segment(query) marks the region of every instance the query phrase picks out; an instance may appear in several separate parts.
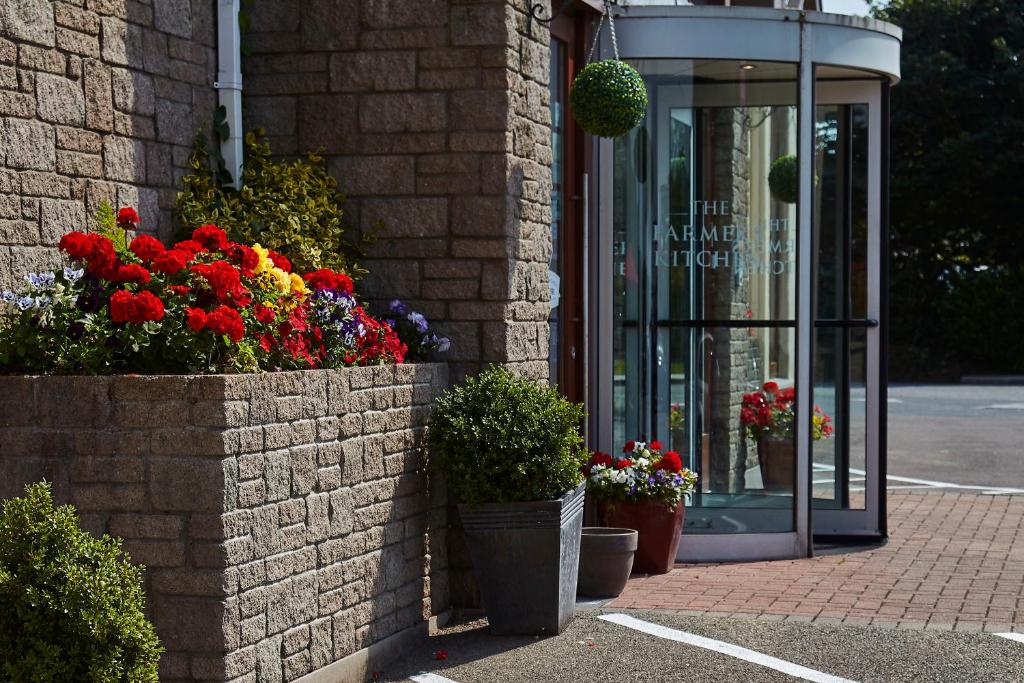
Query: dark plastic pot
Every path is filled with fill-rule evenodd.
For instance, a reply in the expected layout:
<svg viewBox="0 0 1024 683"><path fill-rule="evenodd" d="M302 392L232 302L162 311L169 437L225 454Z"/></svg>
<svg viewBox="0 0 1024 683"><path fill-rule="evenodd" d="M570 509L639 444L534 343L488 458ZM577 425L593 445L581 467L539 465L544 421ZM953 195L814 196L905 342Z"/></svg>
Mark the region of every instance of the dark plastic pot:
<svg viewBox="0 0 1024 683"><path fill-rule="evenodd" d="M642 502L610 502L604 504L604 520L610 526L634 529L638 530L638 543L633 565L633 571L638 573L659 574L667 573L673 567L679 543L685 508L681 501L673 511L665 503L650 501Z"/></svg>
<svg viewBox="0 0 1024 683"><path fill-rule="evenodd" d="M564 629L574 616L585 487L581 485L558 500L503 504L488 504L474 507L458 506L491 632L496 635L556 635Z"/></svg>
<svg viewBox="0 0 1024 683"><path fill-rule="evenodd" d="M579 595L600 598L612 598L621 594L631 573L638 540L638 532L634 529L601 527L584 527L582 531L579 576L577 591Z"/></svg>

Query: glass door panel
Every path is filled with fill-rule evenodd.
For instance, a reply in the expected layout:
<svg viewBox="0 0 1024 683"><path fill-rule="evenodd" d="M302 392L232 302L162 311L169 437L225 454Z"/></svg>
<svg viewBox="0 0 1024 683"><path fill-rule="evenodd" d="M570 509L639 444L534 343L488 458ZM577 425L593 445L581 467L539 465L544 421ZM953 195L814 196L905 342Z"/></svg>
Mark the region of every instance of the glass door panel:
<svg viewBox="0 0 1024 683"><path fill-rule="evenodd" d="M646 123L613 143L613 435L616 445L635 437L666 439L700 477L698 489L688 502L687 534L794 532L795 441L791 422L783 426L768 445L748 435L740 418L744 395L759 390L769 381L793 393L796 370L796 206L784 191L773 192L769 179L774 164L797 150L796 66L787 64L665 60L641 63L652 99Z"/></svg>
<svg viewBox="0 0 1024 683"><path fill-rule="evenodd" d="M812 442L812 497L814 529L816 534L851 535L879 533L879 512L885 483L880 482L878 418L880 390L879 345L881 248L879 156L880 85L876 82L819 82L816 112L814 212L814 236L817 259L813 265L815 288L814 401L822 416L828 417L833 437Z"/></svg>

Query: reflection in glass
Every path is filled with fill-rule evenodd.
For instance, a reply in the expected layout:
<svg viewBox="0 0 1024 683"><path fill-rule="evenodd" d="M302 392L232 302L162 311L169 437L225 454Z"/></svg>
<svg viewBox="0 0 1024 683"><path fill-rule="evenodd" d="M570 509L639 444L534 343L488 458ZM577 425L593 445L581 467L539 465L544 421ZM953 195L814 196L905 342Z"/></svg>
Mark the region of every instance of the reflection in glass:
<svg viewBox="0 0 1024 683"><path fill-rule="evenodd" d="M796 207L771 190L768 179L774 161L797 152L796 66L790 64L687 60L648 60L637 64L646 81L651 104L644 125L614 142L613 255L614 364L613 431L616 446L633 437L666 438L702 478L687 515L687 528L694 533L793 531L793 443L772 446L786 484L766 487L762 473L769 454L746 436L740 422L742 396L770 381L791 388L795 380L796 254Z"/></svg>

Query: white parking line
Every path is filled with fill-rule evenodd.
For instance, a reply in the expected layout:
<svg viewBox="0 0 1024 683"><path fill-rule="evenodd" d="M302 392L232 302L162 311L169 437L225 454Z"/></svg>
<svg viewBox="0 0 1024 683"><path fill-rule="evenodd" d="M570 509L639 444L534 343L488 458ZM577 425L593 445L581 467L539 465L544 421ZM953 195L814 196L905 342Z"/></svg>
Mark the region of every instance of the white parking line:
<svg viewBox="0 0 1024 683"><path fill-rule="evenodd" d="M812 669L729 643L670 628L635 618L625 614L616 613L600 615L600 619L669 640L707 649L727 655L799 678L817 683L853 683L846 679Z"/></svg>
<svg viewBox="0 0 1024 683"><path fill-rule="evenodd" d="M997 633L993 635L1019 642L1024 643L1024 633L1011 633Z"/></svg>
<svg viewBox="0 0 1024 683"><path fill-rule="evenodd" d="M1024 494L1024 488L1018 488L976 485L967 485L891 475L887 475L887 481L918 485L929 488L977 491L984 495ZM814 463L814 471L819 472L835 472L836 467L820 463ZM865 471L849 467L849 473L863 477L867 475ZM850 482L858 479L851 478Z"/></svg>
<svg viewBox="0 0 1024 683"><path fill-rule="evenodd" d="M411 680L417 683L456 683L456 682L443 676L429 672L422 672L424 673L417 674L410 677Z"/></svg>

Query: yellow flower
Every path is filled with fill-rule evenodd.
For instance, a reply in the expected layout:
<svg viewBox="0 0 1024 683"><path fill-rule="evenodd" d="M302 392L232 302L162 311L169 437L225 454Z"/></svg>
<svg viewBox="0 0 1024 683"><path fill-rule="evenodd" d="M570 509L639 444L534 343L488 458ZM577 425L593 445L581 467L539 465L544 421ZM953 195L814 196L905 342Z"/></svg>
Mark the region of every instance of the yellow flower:
<svg viewBox="0 0 1024 683"><path fill-rule="evenodd" d="M256 252L259 257L259 262L254 271L257 274L265 272L274 267L272 262L269 258L269 250L268 250L257 243L252 246L253 251Z"/></svg>
<svg viewBox="0 0 1024 683"><path fill-rule="evenodd" d="M269 272L273 278L276 288L283 293L288 293L291 289L291 279L288 273L281 269L276 267L270 267Z"/></svg>
<svg viewBox="0 0 1024 683"><path fill-rule="evenodd" d="M308 294L309 292L302 277L296 273L292 273L290 276L291 288L294 293L299 294Z"/></svg>

